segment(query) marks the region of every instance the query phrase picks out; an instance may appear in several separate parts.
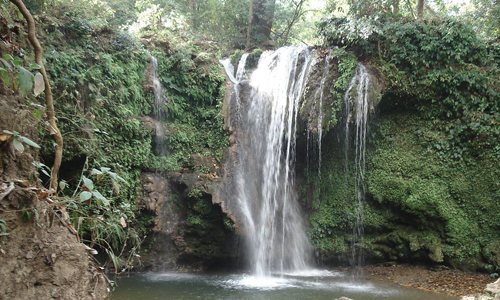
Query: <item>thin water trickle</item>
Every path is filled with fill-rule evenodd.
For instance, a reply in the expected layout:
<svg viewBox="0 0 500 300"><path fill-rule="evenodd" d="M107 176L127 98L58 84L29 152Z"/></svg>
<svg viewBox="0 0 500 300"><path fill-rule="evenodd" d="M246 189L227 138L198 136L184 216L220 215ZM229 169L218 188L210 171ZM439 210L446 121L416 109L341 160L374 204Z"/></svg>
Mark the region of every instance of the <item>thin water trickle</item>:
<svg viewBox="0 0 500 300"><path fill-rule="evenodd" d="M323 111L324 89L325 83L330 71L330 60L332 52L331 48L328 53L324 59L325 60L325 64L321 80L318 88L315 93L315 101L317 100L319 101L318 122L317 126L318 130L318 135L317 139L318 145L318 181L321 182L321 176L322 154L322 147L323 125ZM320 186L318 184L318 189ZM318 193L319 195L319 190Z"/></svg>
<svg viewBox="0 0 500 300"><path fill-rule="evenodd" d="M310 248L294 186L295 143L297 127L298 101L303 92L304 84L312 57L306 47L285 47L273 52L264 52L255 71L251 75L249 81L248 103L246 109L240 113L238 140L238 164L235 171L238 207L241 211L250 259L250 264L254 274L259 277L269 276L274 272L282 273L289 270L299 270L309 268ZM233 82L238 83L238 78L234 78ZM245 66L240 61L239 66Z"/></svg>
<svg viewBox="0 0 500 300"><path fill-rule="evenodd" d="M156 57L150 55L150 69L152 81L153 88L153 92L155 97L156 121L155 126L155 133L156 131L155 139L157 150L159 155L165 155L166 150L164 138L163 119L164 121L163 109L162 107L165 103L164 91L162 86L160 80L158 72L158 62Z"/></svg>
<svg viewBox="0 0 500 300"><path fill-rule="evenodd" d="M350 82L344 97L345 115L345 148L346 174L352 171L352 175L354 178L354 189L356 201L355 211L356 215L355 226L353 229L352 242L352 253L351 257L353 266L358 268L362 266L364 262L363 253L363 236L364 232L363 225L363 206L365 199L365 163L366 141L368 129L369 96L370 76L364 65L358 64L353 77ZM354 168L350 171L348 163L352 145L354 146ZM354 121L355 125L354 140L351 144L350 138L351 134L350 125Z"/></svg>

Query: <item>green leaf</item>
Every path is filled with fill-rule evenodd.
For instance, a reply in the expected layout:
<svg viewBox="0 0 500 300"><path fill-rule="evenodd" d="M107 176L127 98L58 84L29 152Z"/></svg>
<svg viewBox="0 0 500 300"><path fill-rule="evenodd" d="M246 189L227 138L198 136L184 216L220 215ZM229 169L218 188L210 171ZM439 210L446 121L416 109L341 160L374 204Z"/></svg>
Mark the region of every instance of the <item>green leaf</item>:
<svg viewBox="0 0 500 300"><path fill-rule="evenodd" d="M98 203L102 203L104 206L108 206L110 205L110 201L103 196L100 192L96 190L97 191L93 191L92 193L97 200L98 198Z"/></svg>
<svg viewBox="0 0 500 300"><path fill-rule="evenodd" d="M48 177L51 177L49 173L48 173L46 169L42 168L39 170L45 175Z"/></svg>
<svg viewBox="0 0 500 300"><path fill-rule="evenodd" d="M10 86L10 83L7 71L5 69L1 68L0 67L0 72L4 81L7 86Z"/></svg>
<svg viewBox="0 0 500 300"><path fill-rule="evenodd" d="M59 186L60 190L64 190L66 188L67 184L67 182L63 180L59 182Z"/></svg>
<svg viewBox="0 0 500 300"><path fill-rule="evenodd" d="M4 54L4 58L12 61L15 59L9 54Z"/></svg>
<svg viewBox="0 0 500 300"><path fill-rule="evenodd" d="M16 150L20 152L20 153L24 153L24 147L22 143L21 143L19 139L15 138L13 140L13 144Z"/></svg>
<svg viewBox="0 0 500 300"><path fill-rule="evenodd" d="M34 79L34 75L23 67L19 67L19 86L21 91L24 96L28 95L32 90L33 88Z"/></svg>
<svg viewBox="0 0 500 300"><path fill-rule="evenodd" d="M19 133L16 131L13 132L8 130L3 130L4 133L11 135L15 137L19 136Z"/></svg>
<svg viewBox="0 0 500 300"><path fill-rule="evenodd" d="M18 10L18 18L21 20L23 20L24 17L20 10Z"/></svg>
<svg viewBox="0 0 500 300"><path fill-rule="evenodd" d="M2 58L0 58L0 61L4 64L7 69L12 70L11 64L6 60Z"/></svg>
<svg viewBox="0 0 500 300"><path fill-rule="evenodd" d="M19 136L19 140L20 139L25 143L30 146L34 147L35 148L40 148L40 146L28 138L23 136Z"/></svg>
<svg viewBox="0 0 500 300"><path fill-rule="evenodd" d="M16 57L13 58L13 63L15 67L16 65L16 67L21 65L23 61L22 59L16 56Z"/></svg>
<svg viewBox="0 0 500 300"><path fill-rule="evenodd" d="M113 172L109 172L110 177L115 181L122 181L123 183L127 183L127 181L115 173Z"/></svg>
<svg viewBox="0 0 500 300"><path fill-rule="evenodd" d="M92 193L87 191L84 191L80 193L80 199L81 201L85 201L89 200L92 196Z"/></svg>
<svg viewBox="0 0 500 300"><path fill-rule="evenodd" d="M110 171L112 169L108 167L101 167L101 171L104 173L106 173Z"/></svg>
<svg viewBox="0 0 500 300"><path fill-rule="evenodd" d="M101 171L94 168L93 168L91 172L92 175L102 175L103 173Z"/></svg>
<svg viewBox="0 0 500 300"><path fill-rule="evenodd" d="M42 114L40 110L36 108L34 108L32 112L33 118L34 116L37 120L41 121L39 120L42 120Z"/></svg>
<svg viewBox="0 0 500 300"><path fill-rule="evenodd" d="M41 69L41 66L36 63L32 63L30 66L30 68L35 69Z"/></svg>
<svg viewBox="0 0 500 300"><path fill-rule="evenodd" d="M91 191L94 189L94 185L92 180L84 176L82 176L82 179L86 187Z"/></svg>

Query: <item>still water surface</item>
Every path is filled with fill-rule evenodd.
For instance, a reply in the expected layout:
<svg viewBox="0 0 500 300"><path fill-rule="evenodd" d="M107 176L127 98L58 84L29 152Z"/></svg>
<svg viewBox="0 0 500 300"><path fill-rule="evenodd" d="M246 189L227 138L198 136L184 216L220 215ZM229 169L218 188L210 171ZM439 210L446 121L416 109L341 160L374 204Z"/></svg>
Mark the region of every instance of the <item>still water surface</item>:
<svg viewBox="0 0 500 300"><path fill-rule="evenodd" d="M354 280L346 273L331 271L314 270L301 273L288 274L283 276L259 278L243 274L203 274L181 273L147 273L134 275L117 279L118 286L111 296L111 300L165 300L169 299L184 300L200 299L209 300L213 299L242 300L290 300L299 299L332 300L343 296L358 300L373 300L377 299L392 300L455 300L459 298L404 287L383 281L362 279Z"/></svg>

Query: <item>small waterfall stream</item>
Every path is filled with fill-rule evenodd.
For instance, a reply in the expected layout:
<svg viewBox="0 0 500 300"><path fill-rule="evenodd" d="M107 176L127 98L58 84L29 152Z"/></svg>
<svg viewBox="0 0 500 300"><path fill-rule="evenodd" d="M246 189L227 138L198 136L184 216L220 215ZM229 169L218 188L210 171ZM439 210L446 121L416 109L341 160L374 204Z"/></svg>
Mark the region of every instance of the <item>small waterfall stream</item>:
<svg viewBox="0 0 500 300"><path fill-rule="evenodd" d="M150 68L153 90L155 98L156 119L155 128L156 133L155 138L156 146L158 154L162 156L166 154L166 147L164 137L164 132L163 123L162 123L164 119L162 106L165 104L165 100L164 91L162 86L160 80L158 72L158 62L156 57L150 55Z"/></svg>
<svg viewBox="0 0 500 300"><path fill-rule="evenodd" d="M311 55L306 47L285 47L272 52L264 52L255 71L250 76L246 109L241 111L240 130L238 137L238 163L235 170L236 184L236 200L244 218L243 223L250 256L250 262L254 275L264 277L276 272L280 273L307 269L310 256L310 247L299 206L294 184L295 143L297 127L298 104L304 85L311 61ZM240 61L239 66L243 66L245 61ZM232 82L238 83L237 78Z"/></svg>
<svg viewBox="0 0 500 300"><path fill-rule="evenodd" d="M317 134L318 152L318 182L321 182L322 147L323 129L323 108L324 94L324 90L326 79L330 71L330 58L332 53L332 49L330 49L325 57L325 64L323 72L320 83L315 93L314 98L315 101L319 101L318 118L317 130L318 130ZM318 185L318 189L321 187Z"/></svg>
<svg viewBox="0 0 500 300"><path fill-rule="evenodd" d="M362 251L363 247L363 236L364 232L363 225L363 204L365 200L365 160L366 142L368 129L369 105L369 98L370 76L364 65L359 63L344 95L344 103L346 115L345 118L345 146L346 174L351 174L354 178L354 189L356 202L355 205L355 214L356 218L352 238L352 249L351 264L355 267L359 267L363 266L364 260ZM349 156L352 151L351 147L354 147L354 166L351 171L348 164ZM355 122L354 135L353 133L354 140L350 141L351 134L350 123Z"/></svg>

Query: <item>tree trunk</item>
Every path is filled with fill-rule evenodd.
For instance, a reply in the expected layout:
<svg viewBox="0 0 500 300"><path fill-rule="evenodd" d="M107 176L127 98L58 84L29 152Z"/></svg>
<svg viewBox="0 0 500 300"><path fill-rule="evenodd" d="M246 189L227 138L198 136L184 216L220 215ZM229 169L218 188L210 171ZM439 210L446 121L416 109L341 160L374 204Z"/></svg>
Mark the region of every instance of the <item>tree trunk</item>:
<svg viewBox="0 0 500 300"><path fill-rule="evenodd" d="M41 68L39 70L44 80L45 90L44 89L47 111L47 117L49 125L49 129L56 143L54 162L51 171L50 187L56 192L58 185L58 174L62 159L63 147L63 141L61 133L58 128L56 123L54 109L53 96L50 85L42 59L42 54L43 50L36 36L35 22L32 16L25 6L22 0L10 0L10 2L17 6L23 16L27 20L28 30L28 39L34 49L35 55L35 61Z"/></svg>
<svg viewBox="0 0 500 300"><path fill-rule="evenodd" d="M252 29L253 33L252 37L254 42L258 44L265 43L271 40L271 31L273 23L274 18L275 2L277 0L254 0L253 11Z"/></svg>
<svg viewBox="0 0 500 300"><path fill-rule="evenodd" d="M191 1L192 11L192 26L195 31L198 27L198 19L197 21L198 13L197 14L198 10L197 0L193 0Z"/></svg>
<svg viewBox="0 0 500 300"><path fill-rule="evenodd" d="M418 0L417 5L417 17L418 19L422 19L423 17L424 4L424 0Z"/></svg>
<svg viewBox="0 0 500 300"><path fill-rule="evenodd" d="M251 47L252 37L252 32L253 14L253 0L250 0L249 6L248 23L247 28L246 45L246 49L248 49Z"/></svg>
<svg viewBox="0 0 500 300"><path fill-rule="evenodd" d="M392 2L392 13L395 14L399 13L399 0L396 0Z"/></svg>

